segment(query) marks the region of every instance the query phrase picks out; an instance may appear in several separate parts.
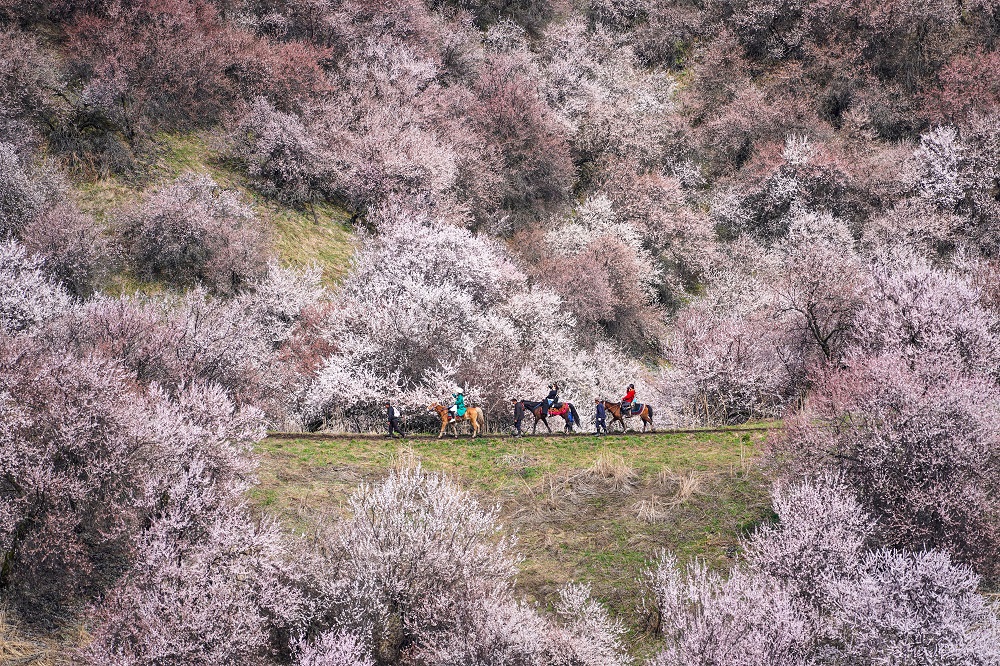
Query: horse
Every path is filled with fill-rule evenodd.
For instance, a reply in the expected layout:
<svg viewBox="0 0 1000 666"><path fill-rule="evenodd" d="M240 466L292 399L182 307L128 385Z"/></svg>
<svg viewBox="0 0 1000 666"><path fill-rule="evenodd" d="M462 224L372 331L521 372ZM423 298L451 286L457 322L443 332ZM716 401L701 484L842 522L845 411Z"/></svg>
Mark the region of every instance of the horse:
<svg viewBox="0 0 1000 666"><path fill-rule="evenodd" d="M631 413L631 409L628 414L624 414L620 403L616 402L604 401L603 403L607 412L612 416L612 423L616 421L622 425L623 432L627 432L627 428L624 419L639 416L643 424L643 432L646 432L647 425L650 426L651 431L656 432L652 422L653 414L651 407L647 404L643 405L641 410L636 414Z"/></svg>
<svg viewBox="0 0 1000 666"><path fill-rule="evenodd" d="M435 402L428 406L428 411L432 411L437 413L441 419L441 429L438 436L439 440L443 435L448 425L451 425L456 438L458 437L457 428L457 421L468 420L472 427L472 438L476 437L480 435L481 431L485 431L485 415L482 409L470 406L466 408L465 415L459 416L453 415L446 406Z"/></svg>
<svg viewBox="0 0 1000 666"><path fill-rule="evenodd" d="M537 425L540 421L545 425L549 433L553 431L547 422L548 412L548 406L547 402L536 402L525 400L519 400L520 404L533 415L535 420L533 425L532 434L536 434L537 429ZM573 422L572 424L566 414L562 415L565 422L564 432L573 433L573 424L580 424L580 419L573 403L566 403L569 408L568 414L572 414Z"/></svg>

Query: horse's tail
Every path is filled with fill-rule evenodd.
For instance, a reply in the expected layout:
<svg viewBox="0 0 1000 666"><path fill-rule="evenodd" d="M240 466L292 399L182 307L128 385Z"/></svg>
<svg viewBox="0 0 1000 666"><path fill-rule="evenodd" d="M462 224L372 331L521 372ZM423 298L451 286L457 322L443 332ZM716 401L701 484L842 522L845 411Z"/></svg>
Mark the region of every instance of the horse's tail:
<svg viewBox="0 0 1000 666"><path fill-rule="evenodd" d="M580 425L580 419L574 404L570 403L569 408L573 418L574 424L578 426Z"/></svg>
<svg viewBox="0 0 1000 666"><path fill-rule="evenodd" d="M646 407L647 411L647 415L650 421L651 422L652 422L653 416L653 412L651 404L647 404Z"/></svg>

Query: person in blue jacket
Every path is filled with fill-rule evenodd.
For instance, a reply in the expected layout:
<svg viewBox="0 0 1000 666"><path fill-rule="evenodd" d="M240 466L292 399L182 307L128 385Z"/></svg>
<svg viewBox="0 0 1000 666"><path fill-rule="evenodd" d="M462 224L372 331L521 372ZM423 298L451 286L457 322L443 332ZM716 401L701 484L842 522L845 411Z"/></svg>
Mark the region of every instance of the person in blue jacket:
<svg viewBox="0 0 1000 666"><path fill-rule="evenodd" d="M599 435L602 434L602 428L605 435L609 432L606 424L606 409L603 402L599 397L595 401L595 434Z"/></svg>

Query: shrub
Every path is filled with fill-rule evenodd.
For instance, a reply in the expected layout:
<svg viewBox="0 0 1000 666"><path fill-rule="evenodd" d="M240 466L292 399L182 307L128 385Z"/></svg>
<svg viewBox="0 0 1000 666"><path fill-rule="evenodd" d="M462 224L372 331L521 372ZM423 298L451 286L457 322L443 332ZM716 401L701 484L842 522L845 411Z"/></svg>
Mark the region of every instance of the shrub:
<svg viewBox="0 0 1000 666"><path fill-rule="evenodd" d="M418 468L392 472L376 486L362 485L348 501L352 514L326 542L328 575L338 580L319 595L328 625L314 644L300 647L300 663L319 666L351 655L362 664L373 657L377 662L464 666L521 663L549 666L571 663L583 666L623 666L628 663L620 639L622 628L590 595L590 588L574 584L562 589L553 621L512 598L512 582L519 558L511 551L512 540L502 536L497 521L497 508L484 508L445 477L424 472Z"/></svg>
<svg viewBox="0 0 1000 666"><path fill-rule="evenodd" d="M65 111L65 103L60 100L57 93L62 87L55 59L42 50L34 37L22 31L6 30L0 33L0 106L10 120L40 121L54 124Z"/></svg>
<svg viewBox="0 0 1000 666"><path fill-rule="evenodd" d="M235 192L221 190L210 177L188 174L148 196L139 208L126 214L119 223L121 237L136 272L145 279L161 279L180 286L201 283L214 292L224 294L234 293L262 274L266 262L264 234L252 212L239 198Z"/></svg>
<svg viewBox="0 0 1000 666"><path fill-rule="evenodd" d="M44 203L43 194L24 163L24 158L11 143L0 142L0 239L18 234L23 226L33 219L40 211Z"/></svg>
<svg viewBox="0 0 1000 666"><path fill-rule="evenodd" d="M241 509L231 507L215 508L206 530L188 534L178 527L188 525L189 488L171 486L171 506L161 509L158 518L140 539L136 565L97 609L93 641L82 651L83 662L96 665L111 663L152 666L166 662L196 665L223 664L247 664L262 665L270 663L272 630L282 623L273 611L295 606L295 591L282 585L280 578L281 537L273 525L256 525ZM198 464L193 462L191 476L197 476ZM195 482L202 485L210 480L206 477Z"/></svg>
<svg viewBox="0 0 1000 666"><path fill-rule="evenodd" d="M608 197L598 195L581 204L565 222L547 232L545 239L550 259L542 261L533 268L538 277L561 295L566 309L574 316L580 341L591 346L600 331L638 354L658 347L658 312L654 305L654 286L660 281L652 258L636 228L619 217Z"/></svg>
<svg viewBox="0 0 1000 666"><path fill-rule="evenodd" d="M72 294L78 297L88 297L96 290L113 265L112 249L102 229L92 216L82 213L70 204L63 203L45 211L21 231L20 237L27 250L40 258L47 273L58 280Z"/></svg>
<svg viewBox="0 0 1000 666"><path fill-rule="evenodd" d="M374 628L373 643L382 661L397 659L403 646L426 641L434 634L456 626L455 613L471 599L487 598L506 591L519 559L512 553L510 541L498 535L497 508L480 508L476 501L445 478L422 472L420 468L392 473L378 486L364 486L348 501L352 518L341 527L336 543L341 559L342 575L350 580L363 581L367 588L351 604L349 615L353 623Z"/></svg>
<svg viewBox="0 0 1000 666"><path fill-rule="evenodd" d="M161 390L149 393L131 383L118 364L95 355L79 356L49 349L45 340L2 339L0 387L4 417L0 432L3 445L1 486L4 520L0 540L2 556L2 587L14 590L14 598L41 615L51 604L77 600L105 589L132 560L142 530L161 510L181 481L198 486L201 502L186 506L183 529L175 515L173 525L193 537L206 532L219 503L246 490L253 468L249 458L250 444L261 436L260 414L252 410L237 411L218 387L191 386L180 388L171 401Z"/></svg>
<svg viewBox="0 0 1000 666"><path fill-rule="evenodd" d="M997 456L1000 420L993 406L998 393L993 381L963 374L952 359L931 356L909 359L891 355L853 358L849 368L822 375L804 408L786 419L787 431L770 445L775 463L784 473L806 475L828 470L841 472L863 508L878 521L885 544L915 550L936 548L949 550L957 560L975 566L985 577L997 575L994 553L1000 540L1000 506L995 499L1000 488L1000 460Z"/></svg>
<svg viewBox="0 0 1000 666"><path fill-rule="evenodd" d="M549 211L565 201L573 181L574 171L565 138L540 98L536 87L515 59L507 56L498 56L484 65L473 88L479 102L471 110L471 121L476 130L501 154L504 182L502 205L514 215L531 217Z"/></svg>
<svg viewBox="0 0 1000 666"><path fill-rule="evenodd" d="M845 225L827 214L818 215L795 209L790 216L788 236L776 246L770 264L761 272L766 272L778 311L782 313L788 330L798 338L808 364L821 364L839 360L855 330L855 320L869 298L869 280L867 268L853 250L853 238Z"/></svg>
<svg viewBox="0 0 1000 666"><path fill-rule="evenodd" d="M265 95L284 108L294 106L323 81L316 61L320 54L304 46L276 45L229 27L221 20L213 4L205 1L157 0L151 2L104 5L76 15L67 29L70 70L83 80L82 100L100 128L122 131L130 141L142 140L149 130L164 126L173 128L204 126L217 120L240 100Z"/></svg>
<svg viewBox="0 0 1000 666"><path fill-rule="evenodd" d="M939 86L930 87L925 95L922 113L928 120L934 123L962 121L978 113L994 112L1000 102L1000 81L997 77L997 69L1000 64L1000 53L995 52L984 53L980 51L975 53L957 55L941 68L938 74Z"/></svg>
<svg viewBox="0 0 1000 666"><path fill-rule="evenodd" d="M871 522L842 485L829 479L779 489L775 499L781 522L750 537L747 558L726 579L697 563L680 572L672 555L663 554L645 576L667 644L652 664L740 663L745 664L820 664L902 662L932 666L972 662L991 663L1000 657L997 651L999 626L994 608L977 593L978 578L966 567L953 564L945 553L936 550L916 553L865 549Z"/></svg>
<svg viewBox="0 0 1000 666"><path fill-rule="evenodd" d="M739 270L732 270L717 276L703 296L679 312L667 340L665 354L672 367L662 378L680 398L686 411L697 419L712 423L736 423L756 418L772 418L781 414L785 407L802 390L806 367L805 348L798 337L791 334L789 322L779 307L768 285Z"/></svg>
<svg viewBox="0 0 1000 666"><path fill-rule="evenodd" d="M558 300L549 292L526 292L523 276L497 242L455 226L442 225L409 212L384 216L380 235L370 239L356 252L353 269L345 281L342 302L330 319L331 340L337 348L321 369L307 399L311 411L331 415L340 410L362 407L386 395L404 399L407 405L426 407L432 396L459 381L487 406L503 403L521 382L521 370L535 359L547 363L570 347L566 319L558 314ZM396 258L391 262L383 261L387 255Z"/></svg>
<svg viewBox="0 0 1000 666"><path fill-rule="evenodd" d="M174 393L190 382L209 382L220 385L238 405L253 405L265 410L272 419L281 420L294 399L294 386L290 370L278 357L284 341L274 339L295 322L274 322L266 308L256 309L257 305L249 299L234 302L211 298L202 290L193 290L182 297L167 300L137 296L118 299L100 298L88 303L70 322L46 332L58 344L80 353L96 352L119 361L135 380L147 385L155 383Z"/></svg>
<svg viewBox="0 0 1000 666"><path fill-rule="evenodd" d="M42 267L42 259L27 254L24 248L15 241L0 241L0 333L5 333L24 331L68 311L71 305L71 300L68 294L48 277Z"/></svg>
<svg viewBox="0 0 1000 666"><path fill-rule="evenodd" d="M41 614L47 605L71 597L89 587L99 587L103 577L99 562L115 566L115 559L123 558L140 516L145 482L141 460L151 443L142 420L151 414L147 402L127 389L123 374L112 362L95 359L80 359L46 352L41 344L0 337L0 413L1 468L0 493L3 518L0 530L0 552L2 556L2 584Z"/></svg>
<svg viewBox="0 0 1000 666"><path fill-rule="evenodd" d="M1000 340L997 335L1000 325L995 314L985 309L979 302L981 292L968 278L957 271L932 267L928 260L904 250L882 255L871 271L871 295L857 311L849 334L852 349L862 356L885 354L901 358L912 364L926 363L951 367L960 373L995 375L1000 357Z"/></svg>
<svg viewBox="0 0 1000 666"><path fill-rule="evenodd" d="M264 98L258 98L251 105L247 114L239 124L234 135L234 153L246 166L249 176L256 181L265 193L293 204L309 203L328 189L330 174L325 173L325 161L329 159L299 120L295 116L277 111Z"/></svg>

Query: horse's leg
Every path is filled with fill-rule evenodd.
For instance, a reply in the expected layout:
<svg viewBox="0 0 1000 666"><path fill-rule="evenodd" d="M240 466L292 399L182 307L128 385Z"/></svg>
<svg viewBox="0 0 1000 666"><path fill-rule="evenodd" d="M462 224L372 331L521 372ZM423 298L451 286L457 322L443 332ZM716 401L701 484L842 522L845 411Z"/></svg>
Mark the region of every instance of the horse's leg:
<svg viewBox="0 0 1000 666"><path fill-rule="evenodd" d="M447 421L442 419L442 423L440 431L438 436L438 440L442 438L447 426Z"/></svg>
<svg viewBox="0 0 1000 666"><path fill-rule="evenodd" d="M542 421L550 434L553 432L549 424L547 423L547 419L543 417Z"/></svg>

